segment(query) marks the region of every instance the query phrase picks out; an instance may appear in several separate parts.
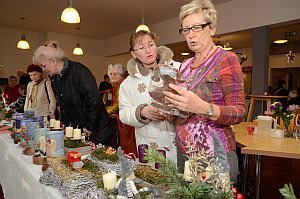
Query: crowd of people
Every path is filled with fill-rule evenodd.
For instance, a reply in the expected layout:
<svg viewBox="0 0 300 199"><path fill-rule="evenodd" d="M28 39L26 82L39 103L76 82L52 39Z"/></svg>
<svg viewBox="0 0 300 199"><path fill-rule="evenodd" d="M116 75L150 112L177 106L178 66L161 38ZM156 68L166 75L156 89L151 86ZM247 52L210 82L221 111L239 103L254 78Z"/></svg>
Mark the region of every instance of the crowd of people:
<svg viewBox="0 0 300 199"><path fill-rule="evenodd" d="M46 115L54 119L56 110L64 126L72 126L81 128L91 142L109 145L117 130L120 144L127 153L137 153L137 146L141 144L155 144L166 151L166 157L178 165L179 170L183 171L184 163L191 151L205 151L207 155L214 156L214 145L212 132L216 135L225 149L230 167L230 177L232 182L237 182L238 166L235 136L230 126L237 123L241 122L245 114L245 102L243 76L240 64L235 54L224 50L216 46L213 41L217 25L217 12L211 0L194 0L181 7L179 15L181 29L178 30L187 43L188 47L195 55L182 63L174 62L173 53L168 47L157 45L156 35L152 32L142 30L132 34L129 40L130 50L132 57L127 64L127 70L120 64L109 64L104 80L98 87L95 78L89 69L81 63L68 59L60 45L57 41L49 41L37 48L33 55L33 63L27 67L27 74L20 74L19 82L17 86L17 77L13 76L9 77L9 84L3 88L2 93L3 102L17 112L34 111L36 115ZM171 106L188 113L188 117L174 116L152 106L153 99L149 93L149 86L154 70L162 65L167 65L178 71L185 80L183 89L180 85L170 84L169 86L173 92L167 91L163 92L165 98ZM276 91L268 90L273 95L288 95L288 91L284 87L285 82L281 82ZM294 99L299 102L299 95ZM111 122L113 117L116 122ZM296 93L300 93L299 88Z"/></svg>

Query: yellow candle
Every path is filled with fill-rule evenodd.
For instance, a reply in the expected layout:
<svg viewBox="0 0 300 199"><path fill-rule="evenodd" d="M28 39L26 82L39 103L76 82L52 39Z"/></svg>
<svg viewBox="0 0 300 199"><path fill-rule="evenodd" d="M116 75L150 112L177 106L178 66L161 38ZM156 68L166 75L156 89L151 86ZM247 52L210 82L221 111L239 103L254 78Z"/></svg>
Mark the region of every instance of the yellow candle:
<svg viewBox="0 0 300 199"><path fill-rule="evenodd" d="M81 139L81 129L77 128L75 130L74 128L73 135L73 139Z"/></svg>
<svg viewBox="0 0 300 199"><path fill-rule="evenodd" d="M110 190L114 188L117 182L117 178L116 174L112 172L109 172L105 174L104 173L103 178L104 188L108 190Z"/></svg>
<svg viewBox="0 0 300 199"><path fill-rule="evenodd" d="M185 161L184 172L184 179L187 181L191 181L192 180L191 173L191 167L190 169L191 165L191 161L190 160L186 160L188 161Z"/></svg>
<svg viewBox="0 0 300 199"><path fill-rule="evenodd" d="M53 128L55 124L56 119L55 121L55 119L50 119L50 128Z"/></svg>
<svg viewBox="0 0 300 199"><path fill-rule="evenodd" d="M60 121L58 120L56 120L54 124L54 129L60 129L61 128L60 125Z"/></svg>
<svg viewBox="0 0 300 199"><path fill-rule="evenodd" d="M73 127L66 127L65 130L65 134L67 138L69 138L73 137Z"/></svg>

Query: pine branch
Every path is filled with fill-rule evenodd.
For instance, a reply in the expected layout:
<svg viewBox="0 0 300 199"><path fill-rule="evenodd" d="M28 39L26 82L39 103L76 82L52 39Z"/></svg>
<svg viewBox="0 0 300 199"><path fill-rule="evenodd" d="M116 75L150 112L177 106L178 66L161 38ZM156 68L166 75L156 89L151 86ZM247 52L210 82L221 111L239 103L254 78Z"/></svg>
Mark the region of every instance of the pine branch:
<svg viewBox="0 0 300 199"><path fill-rule="evenodd" d="M284 198L287 199L297 199L294 193L294 191L292 186L289 182L289 185L285 184L283 185L285 186L280 189L279 190L279 191Z"/></svg>

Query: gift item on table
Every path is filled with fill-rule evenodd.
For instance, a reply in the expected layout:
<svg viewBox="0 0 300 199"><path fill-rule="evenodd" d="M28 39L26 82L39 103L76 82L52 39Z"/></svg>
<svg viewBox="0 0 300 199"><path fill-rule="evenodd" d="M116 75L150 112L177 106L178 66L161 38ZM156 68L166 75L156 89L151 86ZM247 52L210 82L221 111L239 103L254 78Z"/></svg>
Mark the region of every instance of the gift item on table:
<svg viewBox="0 0 300 199"><path fill-rule="evenodd" d="M273 137L280 138L284 138L284 130L278 129L271 129L270 136Z"/></svg>
<svg viewBox="0 0 300 199"><path fill-rule="evenodd" d="M159 149L156 151L160 154L165 158L166 158L166 151L161 149ZM160 164L159 163L155 163L155 168L158 169L160 168Z"/></svg>
<svg viewBox="0 0 300 199"><path fill-rule="evenodd" d="M44 117L46 116L34 116L32 117L34 121L39 123L39 127L42 128L44 128Z"/></svg>
<svg viewBox="0 0 300 199"><path fill-rule="evenodd" d="M27 134L27 123L32 122L34 121L32 120L22 119L21 122L21 127L20 136L21 140L20 141L22 146L25 146L29 144L30 143L26 143L30 141L27 138L28 138L26 134ZM27 141L25 140L27 139Z"/></svg>
<svg viewBox="0 0 300 199"><path fill-rule="evenodd" d="M187 160L186 162L185 160L184 169L184 174L183 176L185 180L189 182L192 181L192 176L191 172L192 160Z"/></svg>
<svg viewBox="0 0 300 199"><path fill-rule="evenodd" d="M74 169L75 169L75 171L81 170L84 164L81 160L81 156L78 152L74 151L71 151L70 153L69 151L67 155L68 163L70 166L71 167Z"/></svg>
<svg viewBox="0 0 300 199"><path fill-rule="evenodd" d="M108 190L110 190L114 188L117 182L117 177L116 172L112 171L109 171L109 172L103 175L103 180L104 188Z"/></svg>
<svg viewBox="0 0 300 199"><path fill-rule="evenodd" d="M22 119L15 119L15 132L14 143L16 144L21 141L21 123Z"/></svg>
<svg viewBox="0 0 300 199"><path fill-rule="evenodd" d="M149 95L156 101L151 103L151 107L152 106L166 113L182 117L188 117L188 113L180 110L174 107L171 107L169 101L165 99L165 97L163 93L165 91L175 92L169 86L169 84L182 85L183 85L184 80L180 80L180 73L175 69L170 66L166 65L161 65L161 66L154 69L153 69L150 82L148 89Z"/></svg>
<svg viewBox="0 0 300 199"><path fill-rule="evenodd" d="M24 113L23 118L26 119L32 119L32 118L34 115L34 111L24 111Z"/></svg>
<svg viewBox="0 0 300 199"><path fill-rule="evenodd" d="M66 127L65 130L65 136L68 138L72 138L73 136L73 127L69 126L70 127Z"/></svg>
<svg viewBox="0 0 300 199"><path fill-rule="evenodd" d="M16 119L23 119L23 113L14 113L12 114L13 124L13 130L15 133L16 129Z"/></svg>
<svg viewBox="0 0 300 199"><path fill-rule="evenodd" d="M147 163L147 160L145 160L146 151L144 150L148 149L148 145L146 144L140 144L142 145L138 145L138 150L139 162L143 163Z"/></svg>
<svg viewBox="0 0 300 199"><path fill-rule="evenodd" d="M73 135L73 139L80 140L82 138L81 135L81 129L77 128L75 130L74 128Z"/></svg>
<svg viewBox="0 0 300 199"><path fill-rule="evenodd" d="M64 134L62 130L57 130L59 131L50 131L46 133L46 153L47 157L63 157L64 155Z"/></svg>
<svg viewBox="0 0 300 199"><path fill-rule="evenodd" d="M27 129L26 135L28 136L29 140L29 147L32 147L33 149L34 145L34 139L35 129L39 128L39 122L28 122L26 123Z"/></svg>
<svg viewBox="0 0 300 199"><path fill-rule="evenodd" d="M55 121L55 119L50 119L50 128L54 128L55 124L56 119Z"/></svg>
<svg viewBox="0 0 300 199"><path fill-rule="evenodd" d="M122 152L121 147L118 147L117 153L120 161L121 169L121 178L120 178L115 186L116 189L117 187L118 193L117 197L124 198L131 198L135 197L140 198L140 195L136 187L134 180L136 178L134 172L134 170L131 164L128 159L124 156Z"/></svg>
<svg viewBox="0 0 300 199"><path fill-rule="evenodd" d="M35 150L40 150L41 153L46 153L46 133L50 131L50 129L48 128L37 128L36 130L35 128L34 141Z"/></svg>
<svg viewBox="0 0 300 199"><path fill-rule="evenodd" d="M55 120L54 125L54 127L52 128L56 129L54 130L61 129L60 123L61 124L59 120Z"/></svg>

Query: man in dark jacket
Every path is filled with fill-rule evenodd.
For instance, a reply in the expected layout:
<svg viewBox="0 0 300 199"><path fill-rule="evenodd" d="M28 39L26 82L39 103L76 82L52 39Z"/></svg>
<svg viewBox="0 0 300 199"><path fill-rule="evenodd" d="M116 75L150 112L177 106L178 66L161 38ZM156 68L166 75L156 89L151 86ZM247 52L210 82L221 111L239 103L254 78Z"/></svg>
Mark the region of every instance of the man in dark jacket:
<svg viewBox="0 0 300 199"><path fill-rule="evenodd" d="M35 52L33 58L34 63L39 64L44 70L50 74L53 88L58 104L59 104L62 123L66 126L72 125L70 126L82 128L84 133L89 136L89 139L96 144L101 143L107 145L114 134L112 123L110 122L108 114L99 94L95 78L88 68L80 63L72 61L66 58L63 50L58 45L57 41L49 41L43 46L38 47Z"/></svg>

